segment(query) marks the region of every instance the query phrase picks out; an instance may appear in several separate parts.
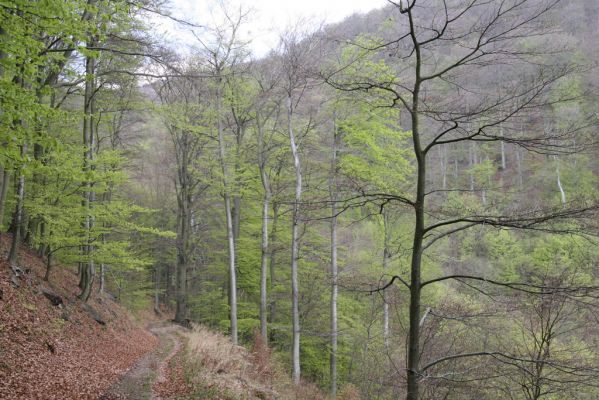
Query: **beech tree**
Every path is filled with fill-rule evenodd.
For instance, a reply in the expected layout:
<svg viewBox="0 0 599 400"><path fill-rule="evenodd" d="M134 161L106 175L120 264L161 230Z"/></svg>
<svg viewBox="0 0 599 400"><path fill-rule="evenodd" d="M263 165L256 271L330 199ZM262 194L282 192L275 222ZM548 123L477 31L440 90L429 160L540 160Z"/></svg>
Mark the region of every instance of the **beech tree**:
<svg viewBox="0 0 599 400"><path fill-rule="evenodd" d="M292 215L291 242L291 277L292 319L292 376L295 384L299 384L301 372L300 367L300 337L301 333L300 322L298 269L299 253L299 244L300 209L302 198L302 170L300 154L300 144L296 130L296 112L302 100L310 81L308 63L316 44L316 36L312 37L302 36L300 29L290 29L280 37L280 51L282 75L281 83L286 109L286 120L290 149L293 160L295 179L295 184ZM303 130L307 133L311 127L310 120Z"/></svg>

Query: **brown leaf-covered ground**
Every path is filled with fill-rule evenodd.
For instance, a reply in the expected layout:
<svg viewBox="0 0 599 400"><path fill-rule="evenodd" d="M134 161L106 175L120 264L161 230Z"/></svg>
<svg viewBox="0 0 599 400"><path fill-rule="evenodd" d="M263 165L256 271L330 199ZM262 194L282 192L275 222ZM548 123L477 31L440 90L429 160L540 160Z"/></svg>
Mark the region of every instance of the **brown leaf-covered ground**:
<svg viewBox="0 0 599 400"><path fill-rule="evenodd" d="M270 349L257 338L251 351L231 344L229 338L200 326L190 331L166 321L160 321L149 314L142 320L150 324L148 329L133 321L128 312L104 295L95 293L86 306L78 298L77 275L67 268L55 266L49 283L44 281L45 265L30 249L22 248L18 267L24 272L15 288L11 267L5 262L10 236L0 235L0 399L15 400L54 399L143 400L191 399L204 398L228 400L236 398L317 400L325 397L319 389L307 382L297 387L292 385L287 372L272 355ZM44 291L60 296L64 304L56 306L44 295ZM339 395L340 399L357 399L355 395ZM94 314L106 323L100 325L90 314Z"/></svg>
<svg viewBox="0 0 599 400"><path fill-rule="evenodd" d="M5 260L10 238L2 234L0 243L0 399L61 399L96 399L145 354L153 350L158 344L158 339L144 328L134 323L127 312L105 296L96 294L89 300L89 304L107 324L103 325L96 322L78 299L77 277L73 272L61 267L55 267L49 283L42 280L45 270L43 263L33 252L23 248L20 254L19 266L24 274L19 280L18 288L11 282L12 272ZM41 291L45 289L61 296L64 302L62 306L53 306Z"/></svg>
<svg viewBox="0 0 599 400"><path fill-rule="evenodd" d="M185 383L181 376L182 372L177 370L177 365L174 361L180 354L182 346L179 333L183 328L165 321L152 324L150 331L157 336L160 342L156 348L142 358L101 396L100 400L118 400L122 399L149 400L171 399L186 394Z"/></svg>

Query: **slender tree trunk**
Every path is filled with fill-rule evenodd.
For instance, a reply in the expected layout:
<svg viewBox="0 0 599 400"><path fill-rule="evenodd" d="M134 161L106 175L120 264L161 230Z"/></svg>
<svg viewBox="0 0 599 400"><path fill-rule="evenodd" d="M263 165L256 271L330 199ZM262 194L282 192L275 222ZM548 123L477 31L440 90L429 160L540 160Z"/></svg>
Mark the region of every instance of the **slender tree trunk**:
<svg viewBox="0 0 599 400"><path fill-rule="evenodd" d="M23 166L20 166L18 170L18 176L15 211L13 217L12 227L13 227L11 246L9 252L8 261L11 267L16 267L18 260L18 247L20 240L21 226L23 222L23 214L25 190L25 178L23 170ZM21 147L21 157L25 157L27 150L27 143L25 142Z"/></svg>
<svg viewBox="0 0 599 400"><path fill-rule="evenodd" d="M419 109L421 81L421 54L414 28L414 23L411 11L408 12L411 36L415 49L416 62L415 71L415 81L412 96L411 118L413 145L417 168L416 197L414 203L415 215L410 277L409 330L408 340L407 381L407 400L419 400L420 360L420 335L421 279L421 260L423 248L423 238L425 234L425 215L424 210L426 183L426 154L421 147L419 125Z"/></svg>
<svg viewBox="0 0 599 400"><path fill-rule="evenodd" d="M261 180L263 188L262 214L261 259L260 282L260 330L262 338L266 344L268 342L267 319L267 287L268 265L268 217L270 205L271 192L268 174L266 170L266 150L264 144L264 137L263 128L257 116L258 136L258 145L259 165Z"/></svg>
<svg viewBox="0 0 599 400"><path fill-rule="evenodd" d="M300 160L295 136L292 127L293 108L291 96L290 94L287 99L287 105L288 133L294 162L295 176L295 197L293 206L292 221L292 238L291 261L292 308L292 324L293 328L292 351L292 377L295 384L299 385L301 376L300 365L300 330L299 307L299 288L298 275L299 241L299 210L302 192L302 178Z"/></svg>
<svg viewBox="0 0 599 400"><path fill-rule="evenodd" d="M330 192L331 206L331 219L330 224L331 246L331 266L330 264L331 282L330 315L330 333L331 337L330 342L330 394L333 399L336 397L337 389L337 358L338 336L337 300L338 294L338 269L337 234L337 209L336 205L337 197L337 164L338 136L336 124L333 129L332 157L331 164Z"/></svg>
<svg viewBox="0 0 599 400"><path fill-rule="evenodd" d="M236 272L235 255L235 237L231 204L231 200L229 192L228 171L226 164L226 158L224 137L221 114L221 103L222 99L221 90L221 82L219 78L217 93L217 123L219 150L221 169L223 176L224 198L224 202L226 217L229 264L228 270L229 276L229 296L231 335L231 340L233 344L238 344L237 314Z"/></svg>
<svg viewBox="0 0 599 400"><path fill-rule="evenodd" d="M470 187L470 191L473 192L475 187L474 180L474 173L472 172L472 168L473 168L475 164L475 159L474 161L475 156L474 145L471 141L469 148L469 173Z"/></svg>
<svg viewBox="0 0 599 400"><path fill-rule="evenodd" d="M556 155L555 157L556 167L556 172L557 184L560 194L562 206L566 204L566 195L562 185L561 180L559 164L559 159Z"/></svg>
<svg viewBox="0 0 599 400"><path fill-rule="evenodd" d="M180 324L187 325L187 279L188 253L190 236L190 221L188 185L187 176L188 176L187 167L187 148L183 152L183 160L180 169L180 183L179 228L177 242L177 258L176 279L175 291L176 295L176 300L175 321Z"/></svg>
<svg viewBox="0 0 599 400"><path fill-rule="evenodd" d="M84 157L84 170L86 174L92 170L92 164L94 148L94 118L95 72L96 62L94 56L87 56L86 61L86 69L85 74L86 78L84 96L84 118L83 131ZM79 298L84 301L88 300L92 290L94 276L95 274L95 266L91 257L92 251L91 233L93 226L93 219L91 213L92 205L94 194L91 181L87 181L83 201L86 214L84 225L85 234L86 236L83 251L84 260L82 268L82 274L80 282L81 291ZM91 37L88 47L93 47L96 41Z"/></svg>

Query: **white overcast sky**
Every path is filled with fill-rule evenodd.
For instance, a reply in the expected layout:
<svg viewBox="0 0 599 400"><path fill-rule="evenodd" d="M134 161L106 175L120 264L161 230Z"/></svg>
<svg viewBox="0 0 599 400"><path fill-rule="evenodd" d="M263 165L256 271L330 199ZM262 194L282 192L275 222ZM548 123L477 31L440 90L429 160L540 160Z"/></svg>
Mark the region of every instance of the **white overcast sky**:
<svg viewBox="0 0 599 400"><path fill-rule="evenodd" d="M277 41L277 33L300 19L312 20L316 23L320 22L335 23L354 13L364 13L373 9L382 7L387 4L386 0L244 0L226 0L227 8L238 9L240 4L243 8L252 10L243 31L244 36L248 39L252 39L252 49L257 56L262 56L275 46ZM219 0L171 0L170 8L172 15L201 25L211 25L214 21L214 14L219 8ZM183 48L194 41L193 35L188 32L190 28L163 21L153 23L159 33L164 33L171 42L178 47Z"/></svg>

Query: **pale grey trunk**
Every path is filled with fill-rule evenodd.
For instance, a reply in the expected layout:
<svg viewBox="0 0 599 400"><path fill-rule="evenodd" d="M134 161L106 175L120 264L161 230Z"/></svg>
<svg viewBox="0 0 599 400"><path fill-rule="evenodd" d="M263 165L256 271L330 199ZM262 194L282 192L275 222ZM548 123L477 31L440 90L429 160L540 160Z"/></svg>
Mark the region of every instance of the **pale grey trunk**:
<svg viewBox="0 0 599 400"><path fill-rule="evenodd" d="M555 157L556 167L556 172L557 184L560 194L562 206L566 204L566 195L562 185L561 180L559 164L559 159L556 155Z"/></svg>
<svg viewBox="0 0 599 400"><path fill-rule="evenodd" d="M262 338L266 344L268 340L267 319L267 286L268 264L268 217L270 204L271 192L268 174L266 170L266 150L264 144L264 135L263 128L257 116L258 136L258 147L259 165L261 180L263 188L262 216L261 257L260 282L260 330Z"/></svg>
<svg viewBox="0 0 599 400"><path fill-rule="evenodd" d="M337 306L338 288L338 269L337 234L337 209L336 205L337 197L337 166L338 136L336 126L334 126L333 133L333 139L331 169L330 187L331 213L330 231L331 237L331 287L330 310L330 333L331 337L330 344L330 394L333 399L336 397L337 387L337 358L338 336Z"/></svg>
<svg viewBox="0 0 599 400"><path fill-rule="evenodd" d="M16 267L18 260L18 247L20 239L21 226L23 222L23 213L25 189L25 178L22 165L18 170L17 198L15 209L13 216L13 235L9 252L8 261L11 267ZM24 143L21 149L21 156L25 157L27 150L27 143Z"/></svg>
<svg viewBox="0 0 599 400"><path fill-rule="evenodd" d="M230 193L229 195L228 169L226 163L226 158L224 136L222 123L221 108L222 95L221 94L221 82L219 78L217 90L217 106L216 104L218 140L221 169L223 175L224 203L226 216L227 236L229 259L228 271L229 275L229 295L230 317L231 341L235 346L238 342L237 315L237 307L235 250L235 236Z"/></svg>
<svg viewBox="0 0 599 400"><path fill-rule="evenodd" d="M300 161L296 140L292 127L292 123L293 109L291 95L287 97L287 108L288 130L289 140L294 162L295 176L295 197L293 206L292 221L292 238L291 261L292 306L292 324L293 328L292 349L292 376L294 384L299 385L301 372L300 369L300 331L299 308L298 260L299 244L299 209L302 191L302 179Z"/></svg>

